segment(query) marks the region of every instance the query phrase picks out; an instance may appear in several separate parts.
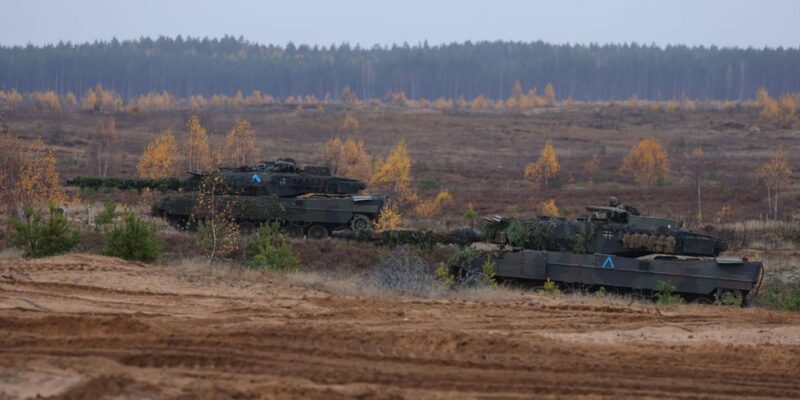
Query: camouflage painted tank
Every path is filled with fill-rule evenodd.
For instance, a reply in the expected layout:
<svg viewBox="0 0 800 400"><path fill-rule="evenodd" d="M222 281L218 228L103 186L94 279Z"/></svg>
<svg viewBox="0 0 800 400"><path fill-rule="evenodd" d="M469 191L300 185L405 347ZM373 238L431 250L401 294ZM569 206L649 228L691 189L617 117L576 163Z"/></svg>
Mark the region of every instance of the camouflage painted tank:
<svg viewBox="0 0 800 400"><path fill-rule="evenodd" d="M441 233L421 231L354 232L334 232L334 237L338 237L392 245L404 244L427 245L434 242L461 245L480 242L491 243L465 252L462 257L455 257L450 264L452 274L463 278L471 276L488 262L499 279L541 283L548 279L564 285L653 293L666 283L674 286L676 292L689 299L707 301L727 294L740 298L745 305L752 303L758 292L763 274L763 264L738 257L723 257L719 255L727 249L727 243L718 238L684 229L675 220L642 216L634 207L622 206L612 200L608 206L590 206L586 217L573 220L563 218L541 217L530 219L508 219L497 216L486 218L486 226L480 231L464 229Z"/></svg>
<svg viewBox="0 0 800 400"><path fill-rule="evenodd" d="M276 161L263 162L254 166L224 167L212 172L192 172L187 178L135 179L80 177L68 181L68 185L101 189L140 190L149 189L165 192L177 192L163 196L153 206L153 213L165 219L178 229L193 229L197 221L204 217L197 211L197 193L206 180L214 177L218 207L229 207L244 233L251 231L260 224L278 222L293 236L307 235L312 238L324 238L334 229L347 229L357 231L370 230L373 221L381 212L387 200L384 196L356 195L367 186L358 180L332 175L328 167L316 166L299 166L293 159L280 159Z"/></svg>

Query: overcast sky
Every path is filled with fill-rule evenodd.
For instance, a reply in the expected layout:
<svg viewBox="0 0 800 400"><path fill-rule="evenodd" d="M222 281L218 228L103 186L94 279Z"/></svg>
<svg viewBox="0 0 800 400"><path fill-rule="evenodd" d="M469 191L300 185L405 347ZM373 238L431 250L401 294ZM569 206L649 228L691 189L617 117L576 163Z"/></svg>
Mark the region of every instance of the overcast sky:
<svg viewBox="0 0 800 400"><path fill-rule="evenodd" d="M366 46L407 42L414 45L427 39L430 44L470 40L544 41L558 43L619 43L635 41L639 43L771 47L800 47L800 0L591 0L512 1L503 0L457 1L423 0L343 0L335 1L313 0L246 1L228 0L125 0L0 0L0 45L15 45L56 43L61 40L76 42L130 38L184 35L218 37L228 34L260 43L284 44L288 42L314 44L348 43Z"/></svg>

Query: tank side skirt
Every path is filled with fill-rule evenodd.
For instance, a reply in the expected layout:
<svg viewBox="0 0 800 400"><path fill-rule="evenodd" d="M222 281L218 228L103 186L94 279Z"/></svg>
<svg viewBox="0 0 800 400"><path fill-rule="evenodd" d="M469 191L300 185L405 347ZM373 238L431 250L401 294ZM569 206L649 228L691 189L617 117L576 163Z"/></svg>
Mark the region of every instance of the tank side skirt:
<svg viewBox="0 0 800 400"><path fill-rule="evenodd" d="M760 263L748 262L742 264L721 266L713 261L654 260L647 261L601 254L577 254L529 250L504 254L495 260L497 277L536 280L544 280L548 278L559 282L609 286L648 290L657 290L659 280L668 281L674 284L678 292L707 295L717 288L735 290L752 291L756 286L763 267ZM713 276L701 270L711 268L720 272L721 276ZM662 270L666 268L674 268L676 264L680 269L673 271Z"/></svg>

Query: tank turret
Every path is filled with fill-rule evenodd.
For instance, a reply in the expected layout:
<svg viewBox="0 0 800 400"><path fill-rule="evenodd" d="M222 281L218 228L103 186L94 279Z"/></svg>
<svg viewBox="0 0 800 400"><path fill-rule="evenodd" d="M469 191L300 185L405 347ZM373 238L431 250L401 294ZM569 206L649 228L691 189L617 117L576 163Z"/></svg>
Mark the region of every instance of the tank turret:
<svg viewBox="0 0 800 400"><path fill-rule="evenodd" d="M610 254L628 257L637 257L655 254L666 254L680 256L716 256L728 249L727 243L721 239L684 229L676 220L643 216L634 207L619 205L614 206L590 206L586 208L589 213L587 217L570 220L565 218L539 217L531 219L507 219L497 216L489 218L483 234L490 240L502 244L528 249Z"/></svg>

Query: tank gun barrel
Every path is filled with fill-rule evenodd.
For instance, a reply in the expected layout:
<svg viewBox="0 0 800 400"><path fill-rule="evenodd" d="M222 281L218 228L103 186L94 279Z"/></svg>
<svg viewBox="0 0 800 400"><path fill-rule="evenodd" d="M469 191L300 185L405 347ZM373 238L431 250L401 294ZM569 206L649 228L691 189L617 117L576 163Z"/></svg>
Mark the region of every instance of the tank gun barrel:
<svg viewBox="0 0 800 400"><path fill-rule="evenodd" d="M335 238L372 243L378 245L398 246L399 245L421 245L444 244L454 244L464 246L472 243L484 241L483 235L478 230L467 228L462 228L444 232L440 232L425 230L406 230L360 231L342 230L332 232L332 236Z"/></svg>
<svg viewBox="0 0 800 400"><path fill-rule="evenodd" d="M67 181L67 186L76 186L81 188L104 189L134 190L141 191L145 189L153 189L161 192L174 191L187 188L187 181L185 180L170 177L157 179L137 179L115 178L108 178L80 176Z"/></svg>

